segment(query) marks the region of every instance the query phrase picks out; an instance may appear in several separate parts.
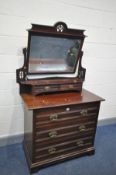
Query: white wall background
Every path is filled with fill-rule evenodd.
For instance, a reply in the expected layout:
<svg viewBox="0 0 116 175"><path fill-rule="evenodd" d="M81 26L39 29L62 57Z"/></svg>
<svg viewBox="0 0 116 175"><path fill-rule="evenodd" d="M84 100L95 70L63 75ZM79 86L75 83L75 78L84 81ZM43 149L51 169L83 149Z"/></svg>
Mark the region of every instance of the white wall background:
<svg viewBox="0 0 116 175"><path fill-rule="evenodd" d="M86 79L84 83L84 87L89 90L105 98L107 100L102 103L101 110L100 109L99 119L109 118L116 117L116 1L114 0L83 0L38 0L0 0L0 137L8 136L23 133L23 110L22 103L21 99L19 95L19 87L16 83L16 69L22 66L23 62L22 48L26 46L27 42L27 34L26 29L30 28L32 23L51 25L58 21L62 21L66 22L69 27L86 30L85 34L88 36L85 41L83 49L84 53L83 60L83 66L87 68Z"/></svg>

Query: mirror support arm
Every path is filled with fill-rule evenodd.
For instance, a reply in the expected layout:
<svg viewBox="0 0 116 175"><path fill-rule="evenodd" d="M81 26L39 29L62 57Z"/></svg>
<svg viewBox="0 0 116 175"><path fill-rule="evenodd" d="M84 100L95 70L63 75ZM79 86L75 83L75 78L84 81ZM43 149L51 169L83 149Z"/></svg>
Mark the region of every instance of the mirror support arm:
<svg viewBox="0 0 116 175"><path fill-rule="evenodd" d="M26 80L27 70L27 64L26 66L27 62L27 49L25 48L23 48L24 62L23 66L22 67L22 68L16 70L16 76L17 74L16 78L17 77L16 81L19 83L21 82L19 81L25 81Z"/></svg>

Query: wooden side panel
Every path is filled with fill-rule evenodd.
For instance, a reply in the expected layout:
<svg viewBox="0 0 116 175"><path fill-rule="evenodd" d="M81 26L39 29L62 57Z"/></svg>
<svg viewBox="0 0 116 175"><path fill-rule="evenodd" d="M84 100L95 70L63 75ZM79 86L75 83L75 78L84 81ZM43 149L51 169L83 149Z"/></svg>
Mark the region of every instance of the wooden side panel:
<svg viewBox="0 0 116 175"><path fill-rule="evenodd" d="M30 110L31 111L27 110L26 106L24 106L24 144L25 150L27 154L26 154L28 161L29 164L31 164L33 157L33 112L34 111Z"/></svg>

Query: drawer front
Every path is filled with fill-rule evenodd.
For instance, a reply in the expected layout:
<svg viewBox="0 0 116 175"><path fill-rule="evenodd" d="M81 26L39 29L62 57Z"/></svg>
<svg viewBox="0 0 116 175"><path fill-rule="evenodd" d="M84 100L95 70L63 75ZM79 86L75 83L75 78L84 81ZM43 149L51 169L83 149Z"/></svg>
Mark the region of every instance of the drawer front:
<svg viewBox="0 0 116 175"><path fill-rule="evenodd" d="M73 119L73 120L78 117L84 117L82 118L89 116L87 117L97 116L98 109L97 111L96 107L91 107L93 108L90 108L79 110L69 112L65 113L56 113L49 115L45 116L47 115L41 116L36 116L36 124L43 125L50 123L61 121L62 121L62 122L67 120L69 119Z"/></svg>
<svg viewBox="0 0 116 175"><path fill-rule="evenodd" d="M41 131L37 130L35 134L35 138L39 140L44 140L55 139L59 137L64 136L71 134L79 134L94 130L95 126L95 121L92 121L88 122L79 124L75 123L74 125L67 126L67 125L64 127L55 128L47 130L43 130Z"/></svg>
<svg viewBox="0 0 116 175"><path fill-rule="evenodd" d="M90 103L86 104L74 105L65 106L57 107L42 109L40 109L34 110L34 118L35 116L37 121L43 123L41 122L51 121L63 119L62 118L65 113L67 115L73 112L73 113L76 112L82 116L88 115L89 114L93 112L95 112L99 110L99 102L95 102L97 103Z"/></svg>
<svg viewBox="0 0 116 175"><path fill-rule="evenodd" d="M82 88L82 82L78 82L77 84L66 84L68 85L64 84L58 84L60 85L55 84L49 85L44 86L46 85L41 85L37 86L39 85L33 86L32 90L32 94L36 95L37 94L43 93L47 92L45 93L51 92L66 91L71 91L69 90L73 91L71 90L76 91L80 91Z"/></svg>
<svg viewBox="0 0 116 175"><path fill-rule="evenodd" d="M78 139L74 139L66 142L60 143L59 144L46 147L40 148L36 148L35 151L35 161L39 160L40 161L53 158L53 157L62 156L66 154L74 151L78 151L84 149L86 149L93 146L93 140L92 136L87 136L84 138Z"/></svg>

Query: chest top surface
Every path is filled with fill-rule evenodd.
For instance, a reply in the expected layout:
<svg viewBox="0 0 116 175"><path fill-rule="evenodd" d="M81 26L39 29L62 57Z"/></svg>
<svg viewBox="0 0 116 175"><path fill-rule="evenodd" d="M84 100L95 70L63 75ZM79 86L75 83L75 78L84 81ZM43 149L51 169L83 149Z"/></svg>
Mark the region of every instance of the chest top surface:
<svg viewBox="0 0 116 175"><path fill-rule="evenodd" d="M82 90L82 92L80 93L74 92L66 93L54 94L42 95L44 94L37 96L35 96L27 94L22 94L21 96L24 102L28 109L35 109L44 108L55 107L67 105L72 105L77 104L88 103L93 102L104 101L104 99L86 90Z"/></svg>

